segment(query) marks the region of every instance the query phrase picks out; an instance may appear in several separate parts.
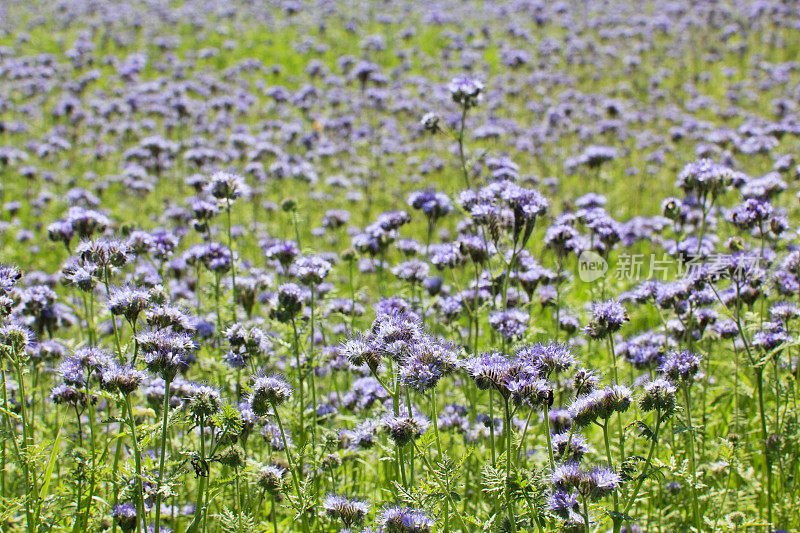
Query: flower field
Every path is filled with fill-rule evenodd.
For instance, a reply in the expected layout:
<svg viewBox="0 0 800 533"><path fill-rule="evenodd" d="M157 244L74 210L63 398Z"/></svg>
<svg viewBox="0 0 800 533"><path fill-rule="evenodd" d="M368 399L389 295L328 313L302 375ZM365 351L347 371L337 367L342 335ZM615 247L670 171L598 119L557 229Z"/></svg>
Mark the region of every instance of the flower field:
<svg viewBox="0 0 800 533"><path fill-rule="evenodd" d="M800 4L781 0L546 1L196 0L12 0L0 3L0 532L226 533L653 532L800 532L800 245Z"/></svg>

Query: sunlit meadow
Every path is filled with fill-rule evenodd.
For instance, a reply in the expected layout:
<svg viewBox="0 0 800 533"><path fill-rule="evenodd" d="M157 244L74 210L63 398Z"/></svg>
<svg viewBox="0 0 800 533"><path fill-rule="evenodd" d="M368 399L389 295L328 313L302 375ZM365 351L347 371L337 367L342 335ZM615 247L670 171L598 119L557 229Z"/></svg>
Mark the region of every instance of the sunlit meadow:
<svg viewBox="0 0 800 533"><path fill-rule="evenodd" d="M363 533L502 532L772 532L800 530L800 341L800 262L798 204L800 113L800 6L793 1L592 1L150 0L8 0L0 5L0 532Z"/></svg>

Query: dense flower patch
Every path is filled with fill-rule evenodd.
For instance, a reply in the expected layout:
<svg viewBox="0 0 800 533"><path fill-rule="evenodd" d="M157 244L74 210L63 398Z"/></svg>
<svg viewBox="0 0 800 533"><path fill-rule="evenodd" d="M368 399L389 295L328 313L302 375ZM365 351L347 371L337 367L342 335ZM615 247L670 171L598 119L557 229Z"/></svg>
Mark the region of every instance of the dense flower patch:
<svg viewBox="0 0 800 533"><path fill-rule="evenodd" d="M797 236L800 12L791 2L540 2L204 1L131 3L74 1L0 4L0 415L0 531L225 532L265 531L418 533L460 531L787 531L799 529L800 253Z"/></svg>

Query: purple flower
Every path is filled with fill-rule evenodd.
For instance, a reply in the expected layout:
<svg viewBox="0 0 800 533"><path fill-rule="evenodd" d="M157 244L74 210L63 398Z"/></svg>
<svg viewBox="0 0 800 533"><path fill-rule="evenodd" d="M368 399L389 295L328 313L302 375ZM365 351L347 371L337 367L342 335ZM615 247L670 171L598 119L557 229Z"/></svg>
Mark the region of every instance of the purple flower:
<svg viewBox="0 0 800 533"><path fill-rule="evenodd" d="M108 308L112 314L123 316L129 323L134 324L141 312L145 310L150 304L150 295L148 291L132 287L127 286L114 289L111 293L108 300Z"/></svg>
<svg viewBox="0 0 800 533"><path fill-rule="evenodd" d="M406 416L402 415L396 416L385 416L382 422L384 428L397 446L402 447L410 443L420 437L426 430L428 426L427 420L418 416Z"/></svg>
<svg viewBox="0 0 800 533"><path fill-rule="evenodd" d="M343 496L332 494L328 494L322 502L322 506L328 516L341 521L345 528L353 526L357 527L363 524L365 517L369 510L369 504L364 501L351 499Z"/></svg>
<svg viewBox="0 0 800 533"><path fill-rule="evenodd" d="M566 344L554 342L544 344L536 343L519 347L516 352L517 357L530 363L540 375L547 377L554 373L562 372L570 368L575 363L575 357L571 350Z"/></svg>
<svg viewBox="0 0 800 533"><path fill-rule="evenodd" d="M559 460L564 459L569 462L580 461L584 455L590 452L591 448L585 438L577 432L564 431L551 436L551 441L554 457ZM569 449L566 448L569 442Z"/></svg>
<svg viewBox="0 0 800 533"><path fill-rule="evenodd" d="M672 414L676 407L676 386L664 378L657 378L646 383L643 387L643 392L639 400L639 405L642 411L646 412L656 410L663 416Z"/></svg>
<svg viewBox="0 0 800 533"><path fill-rule="evenodd" d="M423 261L416 259L411 259L400 264L393 268L392 267L392 272L398 279L409 282L413 284L421 283L427 276L429 271L429 266Z"/></svg>
<svg viewBox="0 0 800 533"><path fill-rule="evenodd" d="M112 363L101 370L101 387L105 390L112 392L118 391L125 395L130 394L139 388L145 377L144 373L132 367L120 365L116 363Z"/></svg>
<svg viewBox="0 0 800 533"><path fill-rule="evenodd" d="M733 171L728 167L724 165L716 163L709 159L702 159L685 165L679 175L675 185L681 188L687 193L693 193L700 197L718 194L725 188L730 186L733 181Z"/></svg>
<svg viewBox="0 0 800 533"><path fill-rule="evenodd" d="M295 242L291 240L283 241L278 240L262 244L262 248L267 258L277 260L285 269L300 253L299 248Z"/></svg>
<svg viewBox="0 0 800 533"><path fill-rule="evenodd" d="M567 491L578 489L587 478L587 473L582 469L578 463L574 462L570 462L562 464L556 465L551 474L550 481L556 490Z"/></svg>
<svg viewBox="0 0 800 533"><path fill-rule="evenodd" d="M762 326L762 330L757 332L753 336L752 345L766 352L771 352L785 342L788 342L791 338L784 328L783 323L779 322L765 322Z"/></svg>
<svg viewBox="0 0 800 533"><path fill-rule="evenodd" d="M763 228L765 222L769 220L773 215L774 209L768 201L751 198L746 200L741 204L736 206L727 212L726 219L741 229L748 230L758 227Z"/></svg>
<svg viewBox="0 0 800 533"><path fill-rule="evenodd" d="M589 168L598 168L604 163L617 158L617 151L615 148L607 146L602 146L592 145L585 148L575 162L575 164L587 166Z"/></svg>
<svg viewBox="0 0 800 533"><path fill-rule="evenodd" d="M236 174L225 172L218 172L211 176L208 187L211 195L220 200L224 200L230 203L234 200L243 197L247 198L250 194L250 188L243 177Z"/></svg>
<svg viewBox="0 0 800 533"><path fill-rule="evenodd" d="M698 372L702 361L702 356L687 350L682 351L674 351L667 355L663 361L659 370L671 380L687 382L691 381Z"/></svg>
<svg viewBox="0 0 800 533"><path fill-rule="evenodd" d="M446 375L452 373L457 368L459 351L455 346L426 337L412 345L407 356L400 369L400 378L402 383L422 393L434 388L440 379Z"/></svg>
<svg viewBox="0 0 800 533"><path fill-rule="evenodd" d="M598 467L591 470L588 477L589 497L594 500L600 499L613 493L621 483L621 477L613 470L609 468Z"/></svg>
<svg viewBox="0 0 800 533"><path fill-rule="evenodd" d="M568 524L583 524L583 517L580 508L580 503L577 494L562 490L556 489L550 496L548 503L548 509L554 514L562 519Z"/></svg>
<svg viewBox="0 0 800 533"><path fill-rule="evenodd" d="M483 83L475 79L462 75L453 78L448 85L448 89L454 102L462 106L467 109L477 106L481 101L484 88Z"/></svg>
<svg viewBox="0 0 800 533"><path fill-rule="evenodd" d="M511 340L522 338L527 329L530 318L527 312L514 308L503 311L493 311L489 316L489 322L492 328L496 330L507 339Z"/></svg>
<svg viewBox="0 0 800 533"><path fill-rule="evenodd" d="M287 474L287 470L281 466L270 464L262 468L258 473L257 484L263 489L272 495L278 494L283 486L284 480Z"/></svg>
<svg viewBox="0 0 800 533"><path fill-rule="evenodd" d="M409 354L414 344L422 338L422 327L417 317L413 314L402 312L395 312L386 314L379 314L374 321L371 329L373 337L372 341L379 350L399 362L403 362Z"/></svg>
<svg viewBox="0 0 800 533"><path fill-rule="evenodd" d="M599 339L604 338L619 330L623 324L630 319L624 307L614 300L608 300L606 301L593 303L592 308L592 319L588 325L584 328L585 333L594 339Z"/></svg>
<svg viewBox="0 0 800 533"><path fill-rule="evenodd" d="M272 375L256 376L249 399L249 403L253 412L258 416L264 416L270 412L270 408L274 408L290 399L293 392L291 385L280 375Z"/></svg>
<svg viewBox="0 0 800 533"><path fill-rule="evenodd" d="M296 259L291 269L293 273L303 285L310 286L314 286L320 284L328 275L331 269L331 265L328 261L316 256L304 256Z"/></svg>
<svg viewBox="0 0 800 533"><path fill-rule="evenodd" d="M137 518L138 514L135 506L129 503L124 503L115 505L112 510L111 515L115 522L120 528L125 533L131 532L137 528Z"/></svg>
<svg viewBox="0 0 800 533"><path fill-rule="evenodd" d="M390 507L384 508L378 518L378 522L385 533L431 533L433 530L434 522L425 510L406 507L398 505Z"/></svg>
<svg viewBox="0 0 800 533"><path fill-rule="evenodd" d="M433 222L443 217L452 211L452 206L448 197L444 193L436 192L432 190L426 190L422 191L416 191L411 193L408 198L408 203L411 207L422 211L431 222Z"/></svg>
<svg viewBox="0 0 800 533"><path fill-rule="evenodd" d="M189 335L172 331L168 329L160 330L145 330L136 336L147 367L151 372L158 373L166 381L171 381L179 370L185 370L192 360L196 346Z"/></svg>
<svg viewBox="0 0 800 533"><path fill-rule="evenodd" d="M284 283L279 288L275 297L273 313L275 318L281 322L290 322L299 314L302 309L305 298L303 289L295 283Z"/></svg>

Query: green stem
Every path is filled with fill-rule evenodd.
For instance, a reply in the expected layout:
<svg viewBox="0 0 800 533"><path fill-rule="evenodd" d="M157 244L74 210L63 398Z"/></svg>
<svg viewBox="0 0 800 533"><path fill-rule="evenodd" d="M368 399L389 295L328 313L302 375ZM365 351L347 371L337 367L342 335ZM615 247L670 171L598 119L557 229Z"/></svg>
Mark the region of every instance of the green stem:
<svg viewBox="0 0 800 533"><path fill-rule="evenodd" d="M642 473L635 486L623 511L623 514L627 515L633 505L634 504L639 491L642 484L646 478L656 445L661 423L662 421L660 411L657 411L657 419L650 445L649 450Z"/></svg>
<svg viewBox="0 0 800 533"><path fill-rule="evenodd" d="M315 363L314 359L315 355L315 342L314 338L315 334L315 322L314 299L315 293L313 284L310 285L310 337L308 347L308 356L310 371L310 383L312 399L312 461L316 468L317 431L317 401L315 371ZM318 481L315 485L315 491L318 486Z"/></svg>
<svg viewBox="0 0 800 533"><path fill-rule="evenodd" d="M277 409L277 405L273 404L273 411L278 424L282 439L293 482L299 505L301 506L301 517L304 531L308 533L309 529L307 522L305 510L305 506L300 488L298 476L286 438L282 422Z"/></svg>
<svg viewBox="0 0 800 533"><path fill-rule="evenodd" d="M552 445L550 429L549 418L549 407L547 403L548 402L544 402L544 418L545 430L546 442L548 450L548 456L551 470L555 470L555 464ZM569 447L571 438L571 433L569 441L568 439L567 447L565 451L564 456L568 455L569 451Z"/></svg>
<svg viewBox="0 0 800 533"><path fill-rule="evenodd" d="M613 509L615 514L612 518L613 524L613 529L614 533L619 533L621 525L621 521L619 513L619 500L618 491L615 489L613 493ZM608 420L607 418L601 426L603 430L605 449L608 463L610 468L614 468L614 464L611 453L610 446L610 442L608 430Z"/></svg>
<svg viewBox="0 0 800 533"><path fill-rule="evenodd" d="M163 409L161 444L159 468L157 484L157 491L155 507L155 516L154 529L155 533L160 533L161 506L162 496L162 488L165 466L165 457L167 437L167 432L170 396L171 380L165 380L165 391Z"/></svg>
<svg viewBox="0 0 800 533"><path fill-rule="evenodd" d="M698 531L702 531L702 525L696 491L697 479L695 448L694 428L692 420L691 407L691 397L688 383L684 383L682 388L684 393L686 404L687 422L689 426L689 467L691 471L692 479L692 488L691 486L693 516L695 525Z"/></svg>
<svg viewBox="0 0 800 533"><path fill-rule="evenodd" d="M512 428L511 413L509 404L509 400L506 396L504 405L505 411L505 419L504 430L506 438L506 484L505 482L508 517L512 533L516 531L516 522L514 510L514 503L511 496L511 466L512 444Z"/></svg>
<svg viewBox="0 0 800 533"><path fill-rule="evenodd" d="M494 419L493 398L493 390L491 387L489 390L489 416L490 440L491 448L492 466L496 468L496 459Z"/></svg>
<svg viewBox="0 0 800 533"><path fill-rule="evenodd" d="M437 449L440 459L443 455L438 428L438 412L436 402L436 392L434 387L431 392L431 399L432 405L431 418L434 429L434 432L436 440Z"/></svg>
<svg viewBox="0 0 800 533"><path fill-rule="evenodd" d="M231 208L230 199L227 199L226 214L227 212L227 231L229 252L231 257L231 270L232 292L232 311L233 321L237 322L236 301L236 268L232 243L231 218Z"/></svg>
<svg viewBox="0 0 800 533"><path fill-rule="evenodd" d="M23 455L16 437L15 425L11 422L7 393L5 363L0 360L0 371L2 371L2 377L3 409L4 419L9 431L11 432L11 440L14 446L14 450L24 474L24 481L26 498L30 497L31 491L30 474L27 465L27 454ZM35 532L35 525L33 519L33 514L31 506L26 505L26 526L29 533ZM23 436L23 450L25 445Z"/></svg>
<svg viewBox="0 0 800 533"><path fill-rule="evenodd" d="M767 441L768 435L765 409L764 405L763 382L763 367L758 366L756 370L756 379L759 413L759 417L761 428L761 437L766 477L767 493L767 521L771 528L773 518L772 515L772 473L770 457L770 453L767 449Z"/></svg>
<svg viewBox="0 0 800 533"><path fill-rule="evenodd" d="M134 458L136 473L135 494L134 499L139 515L137 519L137 531L142 531L142 521L146 521L146 517L144 509L143 498L142 470L141 461L141 454L136 435L136 425L130 395L125 395L125 400L129 417L129 422L131 433L131 439L134 451Z"/></svg>
<svg viewBox="0 0 800 533"><path fill-rule="evenodd" d="M457 138L458 144L460 161L464 177L465 183L467 189L471 188L464 149L464 138L466 118L468 109L466 105L461 108L462 110L459 133Z"/></svg>
<svg viewBox="0 0 800 533"><path fill-rule="evenodd" d="M587 501L587 499L584 495L582 498L583 514L585 529L585 533L590 533L591 529L590 528L590 520Z"/></svg>
<svg viewBox="0 0 800 533"><path fill-rule="evenodd" d="M305 417L304 413L305 409L304 390L304 375L300 357L299 340L295 318L292 318L293 338L293 349L296 361L298 378L298 389L300 405L299 411L300 419L300 430L299 435L300 439L299 443L301 448L305 445Z"/></svg>
<svg viewBox="0 0 800 533"><path fill-rule="evenodd" d="M234 468L235 472L235 485L236 505L238 513L238 528L239 533L243 533L242 512L242 505L240 489L239 471L238 466Z"/></svg>

